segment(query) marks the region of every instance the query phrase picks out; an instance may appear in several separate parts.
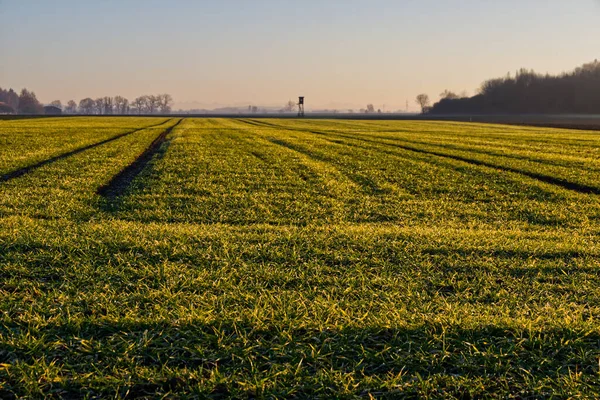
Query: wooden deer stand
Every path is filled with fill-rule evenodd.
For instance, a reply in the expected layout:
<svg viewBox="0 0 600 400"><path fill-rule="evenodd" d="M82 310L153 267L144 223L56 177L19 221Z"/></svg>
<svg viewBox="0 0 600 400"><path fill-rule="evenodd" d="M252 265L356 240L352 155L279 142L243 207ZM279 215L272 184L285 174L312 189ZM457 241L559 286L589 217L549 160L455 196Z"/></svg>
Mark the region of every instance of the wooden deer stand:
<svg viewBox="0 0 600 400"><path fill-rule="evenodd" d="M298 117L304 117L305 113L304 108L304 96L300 96L299 98L298 107Z"/></svg>

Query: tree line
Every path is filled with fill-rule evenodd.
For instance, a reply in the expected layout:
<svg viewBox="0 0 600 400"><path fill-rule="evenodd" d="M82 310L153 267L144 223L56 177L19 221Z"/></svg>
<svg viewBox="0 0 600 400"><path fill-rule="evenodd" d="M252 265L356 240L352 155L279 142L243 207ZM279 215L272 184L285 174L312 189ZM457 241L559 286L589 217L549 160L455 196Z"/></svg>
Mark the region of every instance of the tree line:
<svg viewBox="0 0 600 400"><path fill-rule="evenodd" d="M557 75L539 74L532 70L520 69L513 78L510 74L505 77L487 80L481 86L477 94L472 97L457 95L452 92L446 91L442 93L440 101L429 107L429 98L425 95L421 95L417 100L423 111L435 114L559 114L567 113L578 114L600 114L600 62L596 60L581 66L570 72Z"/></svg>
<svg viewBox="0 0 600 400"><path fill-rule="evenodd" d="M27 115L43 114L47 112L49 106L55 109L60 109L62 113L69 114L112 115L145 114L166 114L170 113L173 102L172 96L168 94L146 95L138 97L131 101L122 96L116 96L112 97L108 96L93 99L89 97L81 100L77 103L73 100L69 100L64 107L60 100L51 101L44 110L44 105L39 102L34 92L24 89L18 94L12 89L7 90L0 88L0 113L13 113Z"/></svg>
<svg viewBox="0 0 600 400"><path fill-rule="evenodd" d="M487 80L483 83L475 96L470 97L464 92L459 94L446 90L440 95L440 100L431 106L428 94L418 94L416 101L423 113L440 114L525 114L529 113L548 114L568 113L579 114L600 114L600 62L596 60L581 66L570 72L557 75L539 74L532 70L520 69L513 78L509 73L506 77ZM59 99L48 104L68 114L113 115L138 114L170 114L173 100L169 94L139 96L131 101L121 96L81 99L78 104L73 100L68 101L64 108ZM0 113L35 114L45 114L44 106L38 101L34 92L24 89L18 94L12 89L7 90L0 88ZM290 100L281 111L292 111L296 104ZM370 103L365 110L361 108L361 112L374 113L376 108ZM259 108L250 107L249 111L257 112Z"/></svg>
<svg viewBox="0 0 600 400"><path fill-rule="evenodd" d="M24 89L18 95L12 88L7 90L0 88L0 113L7 113L11 114L15 113L24 114L43 114L44 112L43 106L37 99L35 93Z"/></svg>

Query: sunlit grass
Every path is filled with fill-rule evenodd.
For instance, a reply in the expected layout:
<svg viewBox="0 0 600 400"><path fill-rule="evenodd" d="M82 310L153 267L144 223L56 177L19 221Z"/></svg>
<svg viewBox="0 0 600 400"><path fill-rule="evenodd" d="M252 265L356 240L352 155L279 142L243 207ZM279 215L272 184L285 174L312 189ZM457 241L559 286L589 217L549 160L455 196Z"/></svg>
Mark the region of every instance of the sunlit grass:
<svg viewBox="0 0 600 400"><path fill-rule="evenodd" d="M156 156L119 199L103 199L96 191L137 157L159 133L177 121L146 129L41 167L0 185L0 397L224 397L379 398L383 397L476 398L598 397L600 384L600 278L599 197L502 169L506 167L547 174L577 183L597 185L600 137L597 133L456 123L262 120L255 121L186 119L172 131ZM94 118L71 121L73 134L56 139L50 147L60 151L70 143L98 140ZM32 126L44 130L43 120L4 121L3 126ZM498 166L479 165L434 153L458 155ZM144 120L145 127L162 121Z"/></svg>

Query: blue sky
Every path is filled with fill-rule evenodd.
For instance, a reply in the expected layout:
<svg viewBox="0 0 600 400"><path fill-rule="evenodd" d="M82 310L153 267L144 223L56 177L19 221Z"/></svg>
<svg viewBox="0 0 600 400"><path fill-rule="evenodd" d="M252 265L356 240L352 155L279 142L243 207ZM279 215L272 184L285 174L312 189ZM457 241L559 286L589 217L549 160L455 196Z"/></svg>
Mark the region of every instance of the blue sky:
<svg viewBox="0 0 600 400"><path fill-rule="evenodd" d="M308 107L360 108L371 102L388 110L404 109L406 100L415 108L414 97L423 91L435 100L444 89L474 93L483 80L525 67L542 72L559 73L600 57L600 1L596 0L461 0L448 1L418 0L324 0L318 1L256 0L185 1L127 0L82 1L60 0L0 0L0 87L32 88L44 102L119 94L131 98L141 94L167 92L172 94L179 106L207 107L244 104L279 105L301 94L307 97Z"/></svg>

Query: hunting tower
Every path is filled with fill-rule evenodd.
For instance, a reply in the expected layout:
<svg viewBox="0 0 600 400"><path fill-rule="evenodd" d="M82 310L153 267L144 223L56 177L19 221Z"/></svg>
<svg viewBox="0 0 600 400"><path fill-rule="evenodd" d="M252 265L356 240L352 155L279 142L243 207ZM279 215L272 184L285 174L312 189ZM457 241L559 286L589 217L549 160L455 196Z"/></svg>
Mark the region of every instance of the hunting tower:
<svg viewBox="0 0 600 400"><path fill-rule="evenodd" d="M304 109L304 96L300 96L299 98L298 107L298 117L304 117L305 114Z"/></svg>

